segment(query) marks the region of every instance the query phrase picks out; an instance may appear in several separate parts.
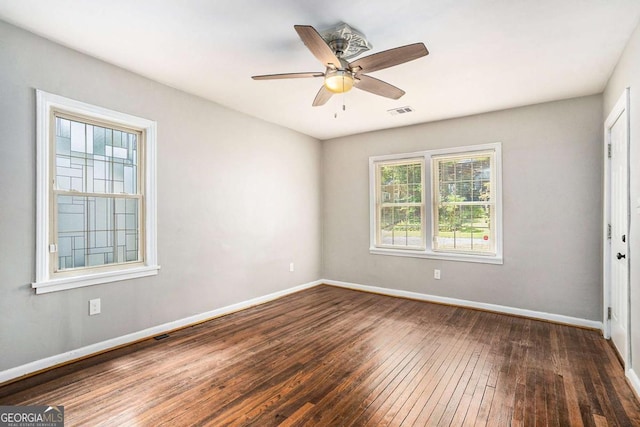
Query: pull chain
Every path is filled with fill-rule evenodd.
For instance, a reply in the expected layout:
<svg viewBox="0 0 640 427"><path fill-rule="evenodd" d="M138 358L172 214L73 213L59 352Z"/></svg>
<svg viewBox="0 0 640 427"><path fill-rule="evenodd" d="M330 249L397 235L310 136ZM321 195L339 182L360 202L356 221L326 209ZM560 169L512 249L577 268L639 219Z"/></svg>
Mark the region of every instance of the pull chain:
<svg viewBox="0 0 640 427"><path fill-rule="evenodd" d="M346 91L344 91L345 83L344 84L345 79L343 74L342 79L342 85L343 83L342 90L343 88L342 95L342 110L343 112L346 111ZM338 117L338 112L335 112L334 114L334 118L337 119Z"/></svg>

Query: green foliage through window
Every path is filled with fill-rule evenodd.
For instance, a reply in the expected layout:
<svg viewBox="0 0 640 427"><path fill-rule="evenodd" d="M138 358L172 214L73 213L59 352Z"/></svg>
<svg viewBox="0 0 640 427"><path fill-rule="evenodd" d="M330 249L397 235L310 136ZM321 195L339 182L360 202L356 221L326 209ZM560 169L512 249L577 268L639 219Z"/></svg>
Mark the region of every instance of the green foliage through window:
<svg viewBox="0 0 640 427"><path fill-rule="evenodd" d="M380 225L378 240L383 246L397 246L410 248L414 247L418 248L423 247L423 168L421 160L396 163L387 163L378 165L379 196L378 219Z"/></svg>
<svg viewBox="0 0 640 427"><path fill-rule="evenodd" d="M434 158L433 163L434 175L437 191L435 198L434 214L436 225L434 232L434 250L457 251L479 253L491 253L494 246L494 234L492 230L493 204L491 192L492 169L492 153L480 153L457 157L450 157Z"/></svg>
<svg viewBox="0 0 640 427"><path fill-rule="evenodd" d="M408 154L393 154L369 157L371 224L371 253L435 259L502 264L502 234L501 143L488 143L477 145L435 149L415 152Z"/></svg>

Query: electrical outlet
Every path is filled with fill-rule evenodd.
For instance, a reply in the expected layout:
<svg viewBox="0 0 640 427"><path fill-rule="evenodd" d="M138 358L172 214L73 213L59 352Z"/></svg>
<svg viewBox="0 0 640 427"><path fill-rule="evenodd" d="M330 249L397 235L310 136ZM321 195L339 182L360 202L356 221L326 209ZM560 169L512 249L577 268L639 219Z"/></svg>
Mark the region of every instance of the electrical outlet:
<svg viewBox="0 0 640 427"><path fill-rule="evenodd" d="M289 267L289 271L292 272L294 272L294 264L295 263L291 262Z"/></svg>
<svg viewBox="0 0 640 427"><path fill-rule="evenodd" d="M438 279L437 280L441 279L441 271L438 269L434 269L434 279Z"/></svg>
<svg viewBox="0 0 640 427"><path fill-rule="evenodd" d="M98 299L95 299L89 300L89 315L91 316L96 315L101 313L101 301L98 297Z"/></svg>

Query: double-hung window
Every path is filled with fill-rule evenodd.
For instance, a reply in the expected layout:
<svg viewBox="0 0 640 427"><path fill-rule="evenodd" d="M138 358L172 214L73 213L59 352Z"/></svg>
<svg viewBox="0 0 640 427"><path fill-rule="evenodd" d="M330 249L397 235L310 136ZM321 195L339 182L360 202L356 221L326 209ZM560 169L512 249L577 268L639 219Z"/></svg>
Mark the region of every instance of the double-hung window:
<svg viewBox="0 0 640 427"><path fill-rule="evenodd" d="M33 285L37 293L42 293L157 274L155 233L155 122L38 91L38 180L36 281Z"/></svg>
<svg viewBox="0 0 640 427"><path fill-rule="evenodd" d="M376 187L378 202L376 208L376 217L379 224L376 239L381 247L415 249L424 249L424 223L423 184L423 163L421 159L408 159L404 160L384 162L376 165L376 178L378 182Z"/></svg>
<svg viewBox="0 0 640 427"><path fill-rule="evenodd" d="M371 226L371 253L489 263L502 263L501 148L499 143L374 157L370 158Z"/></svg>

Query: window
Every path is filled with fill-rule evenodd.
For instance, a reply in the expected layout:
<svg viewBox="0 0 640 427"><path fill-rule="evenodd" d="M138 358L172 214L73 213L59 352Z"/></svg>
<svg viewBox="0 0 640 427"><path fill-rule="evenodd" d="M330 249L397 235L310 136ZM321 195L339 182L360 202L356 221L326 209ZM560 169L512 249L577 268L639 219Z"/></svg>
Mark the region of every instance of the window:
<svg viewBox="0 0 640 427"><path fill-rule="evenodd" d="M371 207L371 253L502 264L501 173L501 148L499 143L385 156L370 157Z"/></svg>
<svg viewBox="0 0 640 427"><path fill-rule="evenodd" d="M495 154L491 151L454 156L447 155L432 157L433 183L434 194L433 201L433 216L434 226L433 251L441 251L495 255L495 231L492 226L495 222L495 209L491 194L492 173Z"/></svg>
<svg viewBox="0 0 640 427"><path fill-rule="evenodd" d="M36 282L32 285L38 293L43 293L157 274L156 254L155 197L155 122L97 107L37 90L38 112L38 157Z"/></svg>
<svg viewBox="0 0 640 427"><path fill-rule="evenodd" d="M412 159L396 162L392 161L377 164L376 176L378 180L377 189L379 202L376 210L377 220L379 224L377 240L381 247L416 249L424 248L423 219L424 215L423 196L423 163L421 159Z"/></svg>

